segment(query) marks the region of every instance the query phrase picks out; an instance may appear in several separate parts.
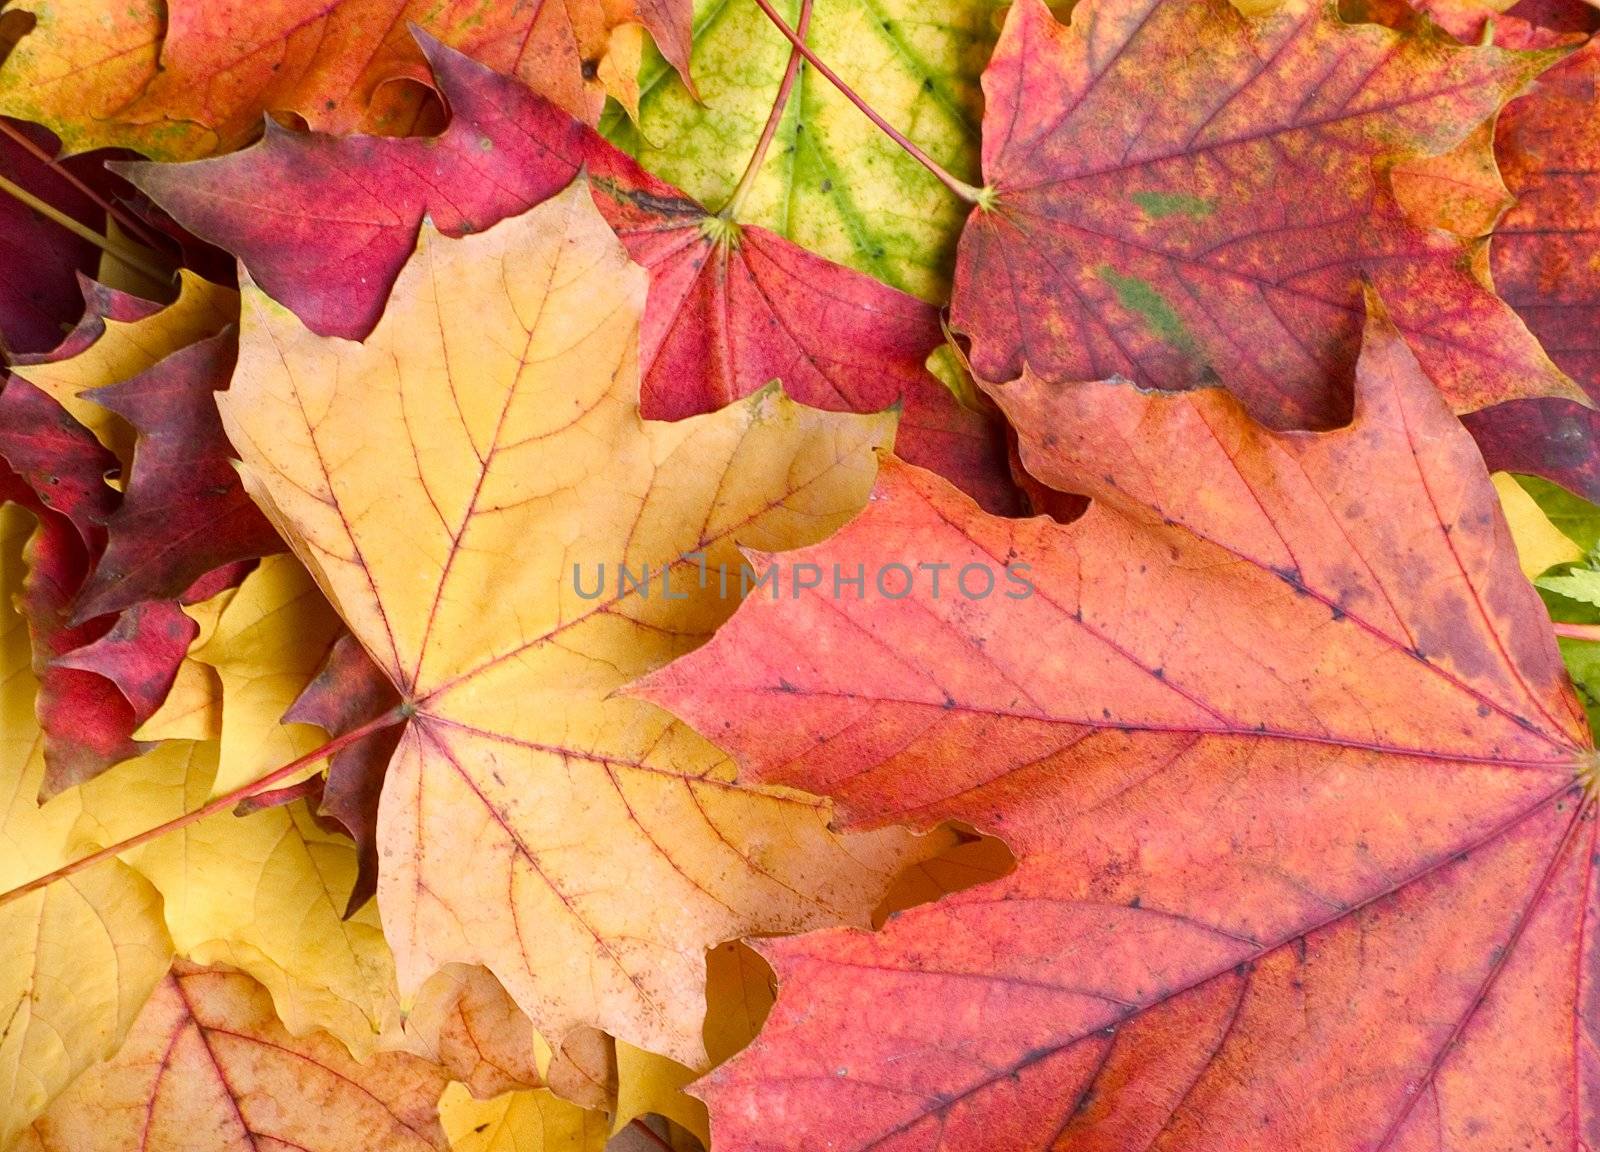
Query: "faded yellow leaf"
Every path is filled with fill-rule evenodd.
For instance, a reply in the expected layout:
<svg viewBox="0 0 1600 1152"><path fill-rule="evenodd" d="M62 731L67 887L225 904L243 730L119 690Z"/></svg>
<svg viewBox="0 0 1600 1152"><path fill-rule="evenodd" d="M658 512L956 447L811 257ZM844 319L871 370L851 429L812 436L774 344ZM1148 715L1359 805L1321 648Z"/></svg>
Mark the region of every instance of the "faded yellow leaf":
<svg viewBox="0 0 1600 1152"><path fill-rule="evenodd" d="M485 1101L475 1099L462 1084L452 1083L446 1089L439 1103L440 1120L454 1152L601 1152L605 1147L609 1128L603 1115L579 1108L542 1089L516 1091Z"/></svg>
<svg viewBox="0 0 1600 1152"><path fill-rule="evenodd" d="M222 811L127 852L122 859L152 882L163 897L166 922L179 953L198 964L226 963L249 973L269 990L284 1025L298 1035L319 1027L332 1033L360 1057L372 1052L384 1033L397 1034L400 1018L392 958L371 902L347 920L341 918L356 876L357 852L348 839L320 828L302 801L241 816ZM101 845L114 843L202 806L211 793L218 746L172 741L87 783L81 790L80 836Z"/></svg>
<svg viewBox="0 0 1600 1152"><path fill-rule="evenodd" d="M694 553L738 571L738 545L773 551L821 539L863 505L894 418L817 412L768 389L713 415L665 424L638 417L637 330L647 284L578 182L564 194L482 233L447 241L426 226L379 325L364 344L319 337L258 290L247 286L239 371L219 403L250 488L404 699L410 717L387 776L380 811L380 905L405 992L447 962L483 963L553 1044L584 1024L699 1066L705 947L736 936L864 922L913 842L897 831L841 839L829 830L826 803L788 790L736 786L727 757L663 711L618 692L630 681L704 641L736 602L697 585ZM616 589L580 597L573 571L651 568L657 595ZM673 570L673 598L659 594L662 565Z"/></svg>
<svg viewBox="0 0 1600 1152"><path fill-rule="evenodd" d="M447 1081L439 1069L406 1053L384 1053L358 1064L335 1039L321 1032L292 1036L274 1016L268 995L246 975L224 969L199 969L179 962L146 1004L121 1051L80 1078L22 1138L13 1152L189 1152L442 1152L447 1146L435 1108Z"/></svg>
<svg viewBox="0 0 1600 1152"><path fill-rule="evenodd" d="M546 1071L548 1087L558 1096L589 1110L614 1111L617 1089L615 1042L610 1036L594 1028L578 1028L569 1032L559 1047L553 1050Z"/></svg>
<svg viewBox="0 0 1600 1152"><path fill-rule="evenodd" d="M218 793L229 792L326 744L327 734L314 725L282 722L283 715L318 671L339 631L338 619L302 566L292 556L280 555L266 558L248 575L223 609L210 637L190 649L190 658L215 670L222 689L221 754L213 789ZM300 778L314 774L321 766L312 764ZM286 778L280 787L295 782Z"/></svg>
<svg viewBox="0 0 1600 1152"><path fill-rule="evenodd" d="M440 969L423 987L404 1022L404 1048L442 1066L454 1080L461 1082L480 1100L517 1090L544 1086L552 1052L492 974L480 966L450 964Z"/></svg>
<svg viewBox="0 0 1600 1152"><path fill-rule="evenodd" d="M591 1028L570 1031L560 1050L552 1049L489 971L477 965L447 964L425 983L405 1019L402 1047L437 1064L481 1101L522 1089L545 1088L582 1109L611 1112L616 1106L616 1060L612 1038Z"/></svg>
<svg viewBox="0 0 1600 1152"><path fill-rule="evenodd" d="M104 333L80 354L56 361L21 362L12 371L49 394L117 456L126 471L132 460L135 432L122 418L79 394L130 379L179 349L219 332L234 321L238 313L238 293L211 283L184 269L177 301L146 318L129 322L106 319Z"/></svg>
<svg viewBox="0 0 1600 1152"><path fill-rule="evenodd" d="M1491 476L1516 547L1521 568L1529 580L1533 580L1555 565L1583 560L1583 550L1552 523L1538 504L1509 473L1499 472Z"/></svg>
<svg viewBox="0 0 1600 1152"><path fill-rule="evenodd" d="M141 1005L167 969L172 947L162 920L160 897L152 886L123 864L111 862L70 877L0 908L0 1069L0 1147L8 1147L13 1137L84 1069L116 1051ZM12 608L23 577L22 546L35 527L33 517L15 505L0 505L0 892L50 872L79 854L71 833L77 814L75 793L66 792L42 807L35 803L43 777L42 741L33 709L36 693L26 624Z"/></svg>

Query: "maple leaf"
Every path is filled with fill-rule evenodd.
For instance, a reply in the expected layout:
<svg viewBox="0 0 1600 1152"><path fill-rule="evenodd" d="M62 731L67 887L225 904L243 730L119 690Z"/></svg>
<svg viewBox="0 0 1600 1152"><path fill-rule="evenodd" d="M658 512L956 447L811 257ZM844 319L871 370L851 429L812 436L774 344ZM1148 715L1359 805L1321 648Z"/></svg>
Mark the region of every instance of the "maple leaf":
<svg viewBox="0 0 1600 1152"><path fill-rule="evenodd" d="M1472 245L1411 223L1387 189L1382 170L1391 158L1448 151L1555 59L1552 54L1451 46L1441 35L1343 23L1319 0L1292 0L1252 18L1223 0L1090 0L1060 26L1039 0L1019 0L1011 12L985 77L984 197L962 235L952 307L952 325L971 337L974 374L989 383L1014 379L1025 365L1048 379L1088 380L1120 374L1166 389L1221 382L1273 424L1331 426L1348 413L1348 381L1359 343L1362 280L1375 284L1427 372L1458 411L1537 394L1582 397L1472 269ZM1152 75L1160 75L1164 99L1150 100Z"/></svg>
<svg viewBox="0 0 1600 1152"><path fill-rule="evenodd" d="M621 1134L636 1120L653 1114L662 1116L694 1135L704 1147L710 1148L707 1114L703 1103L685 1094L684 1088L698 1077L696 1072L666 1057L637 1048L625 1042L617 1042L616 1049L618 1076L618 1093L610 1127L611 1135ZM712 991L708 978L707 993L709 1019Z"/></svg>
<svg viewBox="0 0 1600 1152"><path fill-rule="evenodd" d="M214 793L228 792L324 744L326 734L313 724L288 721L285 715L321 666L338 633L338 619L310 577L292 556L268 556L244 581L222 611L210 636L189 655L216 671L222 694L221 751Z"/></svg>
<svg viewBox="0 0 1600 1152"><path fill-rule="evenodd" d="M405 1018L403 1048L439 1064L476 1099L486 1100L543 1088L588 1112L613 1110L616 1103L616 1076L610 1038L592 1028L572 1031L561 1049L551 1049L491 973L477 965L448 964L427 981Z"/></svg>
<svg viewBox="0 0 1600 1152"><path fill-rule="evenodd" d="M707 1012L703 1030L711 1066L723 1064L755 1039L774 1001L773 972L764 960L744 942L733 941L708 951L706 981ZM690 1094L697 1073L666 1058L621 1042L617 1044L618 1083L612 1131L619 1132L635 1117L653 1113L667 1118L697 1137L705 1148L713 1147L705 1104ZM997 839L963 837L938 828L929 837L948 844L911 865L898 876L872 918L875 926L902 910L1007 874L1016 861Z"/></svg>
<svg viewBox="0 0 1600 1152"><path fill-rule="evenodd" d="M129 1148L204 1148L218 1152L253 1152L274 1146L315 1152L444 1152L449 1147L436 1115L436 1102L447 1085L441 1070L405 1053L385 1053L359 1064L334 1039L322 1033L290 1034L274 1016L266 991L243 973L176 963L146 1003L117 1056L86 1073L20 1138L15 1152L121 1152Z"/></svg>
<svg viewBox="0 0 1600 1152"><path fill-rule="evenodd" d="M183 612L180 601L148 601L132 606L111 618L110 628L95 639L54 656L49 662L50 670L71 669L94 674L112 683L127 701L135 729L134 741L140 740L135 731L160 710L166 700L184 656L197 631L195 623ZM195 587L192 595L201 599L213 585L236 578L232 571L225 568Z"/></svg>
<svg viewBox="0 0 1600 1152"><path fill-rule="evenodd" d="M937 303L948 296L950 268L965 209L940 184L809 67L802 66L777 136L741 211L741 220L765 227L835 262ZM858 93L891 123L915 126L918 144L960 178L977 176L982 100L978 79L993 46L1003 4L996 0L889 1L819 0L813 11L806 43L858 84ZM698 3L693 61L698 93L687 91L663 62L648 63L641 71L639 117L607 116L601 131L653 172L707 205L724 205L733 197L782 77L791 45L755 4ZM796 27L800 4L790 0L778 8Z"/></svg>
<svg viewBox="0 0 1600 1152"><path fill-rule="evenodd" d="M97 550L103 538L102 525L114 507L115 493L105 484L105 474L117 470L117 460L51 397L22 378L12 378L0 385L0 465L9 476L4 498L31 506L38 513L51 512L71 525L81 553Z"/></svg>
<svg viewBox="0 0 1600 1152"><path fill-rule="evenodd" d="M1395 163L1388 173L1395 199L1412 219L1426 227L1440 227L1470 240L1489 235L1514 199L1505 185L1494 155L1492 144L1495 123L1492 118L1481 123L1448 152L1434 156L1406 157Z"/></svg>
<svg viewBox="0 0 1600 1152"><path fill-rule="evenodd" d="M427 982L405 1020L405 1049L436 1063L480 1100L544 1085L544 1075L539 1066L541 1056L547 1064L552 1053L492 974L480 967L471 965L446 965Z"/></svg>
<svg viewBox="0 0 1600 1152"><path fill-rule="evenodd" d="M701 1084L723 1148L1251 1148L1568 1147L1597 1140L1593 936L1594 751L1536 596L1519 573L1494 494L1472 445L1389 322L1369 320L1351 426L1324 433L1269 431L1223 391L1144 392L1123 382L1054 386L1031 374L997 391L1034 477L1094 501L1075 524L992 519L926 472L887 465L868 509L834 538L792 559L840 565L1029 563L1030 595L914 597L750 599L712 641L635 688L727 745L750 780L793 783L833 797L847 827L956 818L1005 837L1021 861L1011 876L900 914L877 934L837 931L759 945L780 978L780 997L758 1043Z"/></svg>
<svg viewBox="0 0 1600 1152"><path fill-rule="evenodd" d="M360 338L373 328L425 214L448 236L475 233L542 201L587 170L602 211L652 278L642 333L643 415L666 420L713 410L780 378L789 394L807 404L835 410L873 411L902 402L899 449L906 458L949 475L995 511L1012 511L1016 502L993 421L954 402L924 364L942 338L937 312L916 300L818 258L757 226L733 226L657 179L529 90L439 45L423 41L454 119L439 138L397 140L292 134L269 127L265 140L246 152L184 166L134 165L121 170L193 232L238 253L260 285L320 333Z"/></svg>
<svg viewBox="0 0 1600 1152"><path fill-rule="evenodd" d="M731 606L692 585L696 554L737 567L735 544L782 548L813 540L844 521L864 497L893 416L845 416L802 408L769 390L712 416L669 424L641 422L637 409L637 330L647 285L578 182L564 194L484 233L448 242L426 228L378 326L364 344L320 337L250 286L238 371L219 403L247 482L404 702L405 730L385 781L379 815L379 903L405 993L445 962L483 963L553 1042L584 1024L699 1064L703 948L734 935L864 920L911 842L897 834L839 841L827 830L827 806L785 790L735 788L725 759L653 707L610 696L614 688L698 643ZM580 597L573 566L588 580L597 563L675 572L671 600L624 589Z"/></svg>
<svg viewBox="0 0 1600 1152"><path fill-rule="evenodd" d="M1496 471L1540 475L1590 499L1600 499L1600 414L1585 404L1553 398L1513 401L1462 415L1462 420L1473 436L1490 470Z"/></svg>
<svg viewBox="0 0 1600 1152"><path fill-rule="evenodd" d="M216 670L192 655L207 643L227 605L237 592L238 581L232 581L210 597L184 607L184 614L196 623L196 633L190 644L190 650L179 663L166 696L158 710L135 731L135 739L154 741L178 739L196 741L221 739L222 684Z"/></svg>
<svg viewBox="0 0 1600 1152"><path fill-rule="evenodd" d="M46 356L40 357L45 361L52 362L79 354L104 335L108 321L129 324L151 317L161 310L161 304L111 287L80 273L77 283L81 298L79 319Z"/></svg>
<svg viewBox="0 0 1600 1152"><path fill-rule="evenodd" d="M25 0L10 10L33 13L38 25L15 47L0 73L0 112L52 127L70 152L103 146L129 147L155 159L180 160L237 149L257 136L266 112L290 113L315 129L341 134L359 131L404 134L426 121L428 72L408 29L413 24L532 86L577 117L597 121L608 92L626 102L633 100L641 43L618 30L628 25L646 26L666 56L688 77L689 0L572 0L562 3L484 5L473 0L313 0L263 4L234 0L173 0L85 0L67 9L38 0Z"/></svg>
<svg viewBox="0 0 1600 1152"><path fill-rule="evenodd" d="M356 877L356 852L344 838L319 826L304 803L238 816L225 812L207 817L122 854L121 859L161 892L165 920L179 954L198 963L226 963L245 971L270 991L280 1019L296 1035L318 1027L332 1035L363 1059L399 1028L400 1008L391 953L383 938L376 909L369 906L345 918L348 892ZM208 800L218 768L218 744L171 741L83 786L78 793L80 841L106 846L174 820Z"/></svg>
<svg viewBox="0 0 1600 1152"><path fill-rule="evenodd" d="M1532 582L1548 569L1558 564L1583 560L1584 552L1545 515L1535 498L1525 490L1515 477L1503 472L1491 476L1525 576Z"/></svg>
<svg viewBox="0 0 1600 1152"><path fill-rule="evenodd" d="M220 568L281 550L281 541L244 492L229 462L230 453L215 409L214 390L226 385L235 354L234 337L224 334L207 338L174 352L139 375L89 391L90 401L126 419L138 432L131 472L120 504L105 520L108 540L74 606L75 618L84 619L131 607L139 602L182 598L197 580Z"/></svg>
<svg viewBox="0 0 1600 1152"><path fill-rule="evenodd" d="M1531 496L1543 514L1558 530L1586 552L1591 551L1600 543L1600 508L1588 500L1575 496L1558 485L1537 478L1524 476L1517 478L1518 486Z"/></svg>
<svg viewBox="0 0 1600 1152"><path fill-rule="evenodd" d="M593 1028L582 1028L570 1032L558 1048L554 1049L546 1075L548 1085L556 1095L591 1110L609 1111L615 1108L618 1086L614 1041L605 1033Z"/></svg>
<svg viewBox="0 0 1600 1152"><path fill-rule="evenodd" d="M112 862L0 908L0 933L8 943L0 958L0 1077L9 1088L0 1100L0 1146L10 1147L16 1134L87 1066L114 1053L141 1003L165 972L171 952L157 890L123 864ZM76 813L70 795L40 807L35 798L44 781L42 735L34 711L38 687L31 670L31 647L24 618L11 608L22 581L24 541L37 530L35 518L15 504L0 505L0 796L0 885L8 889L65 863L76 850L72 834Z"/></svg>

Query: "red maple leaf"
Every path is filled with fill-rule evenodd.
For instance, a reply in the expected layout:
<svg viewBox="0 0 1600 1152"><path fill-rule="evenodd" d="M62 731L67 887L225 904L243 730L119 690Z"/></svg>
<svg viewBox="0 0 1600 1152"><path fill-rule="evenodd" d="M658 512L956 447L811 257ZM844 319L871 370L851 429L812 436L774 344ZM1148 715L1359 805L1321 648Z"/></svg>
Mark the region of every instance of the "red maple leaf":
<svg viewBox="0 0 1600 1152"><path fill-rule="evenodd" d="M1493 490L1472 444L1386 319L1370 321L1351 426L1326 433L1268 431L1219 390L1152 394L1119 382L1058 387L1029 374L995 394L1018 429L1029 474L1094 502L1074 525L993 519L928 473L891 465L866 511L827 543L779 559L845 569L946 564L944 595L901 598L830 596L827 588L748 600L709 644L646 679L638 690L725 744L752 780L793 784L834 798L848 826L958 819L1007 838L1021 860L1012 876L898 915L878 935L839 931L762 944L782 983L778 1003L759 1041L703 1083L719 1148L740 1149L1435 1149L1584 1148L1600 1139L1593 750L1537 596L1520 575ZM969 565L993 569L1027 562L1031 596L960 596L952 580Z"/></svg>
<svg viewBox="0 0 1600 1152"><path fill-rule="evenodd" d="M1553 61L1554 55L1454 45L1443 34L1344 24L1327 4L1297 0L1249 17L1225 0L1094 0L1063 27L1040 0L1018 0L985 74L984 175L989 189L962 232L951 322L972 339L972 362L978 379L998 383L1017 378L1025 365L1050 380L1093 380L1120 374L1163 389L1223 383L1265 420L1279 426L1332 426L1348 415L1350 373L1359 346L1362 282L1377 286L1426 371L1458 412L1538 394L1582 398L1473 267L1481 246L1413 223L1399 207L1385 177L1386 166L1405 155L1446 152Z"/></svg>

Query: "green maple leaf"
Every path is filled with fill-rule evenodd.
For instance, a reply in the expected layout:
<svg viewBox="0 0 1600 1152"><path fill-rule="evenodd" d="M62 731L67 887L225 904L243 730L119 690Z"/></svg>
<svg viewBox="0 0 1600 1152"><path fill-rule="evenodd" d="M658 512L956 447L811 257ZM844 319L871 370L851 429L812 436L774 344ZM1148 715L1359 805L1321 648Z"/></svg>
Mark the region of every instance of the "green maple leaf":
<svg viewBox="0 0 1600 1152"><path fill-rule="evenodd" d="M926 299L946 297L954 248L967 209L813 70L803 66L758 180L739 214L740 222L764 226L828 258ZM978 80L995 41L1002 0L815 0L807 43L861 93L868 103L960 179L977 179L982 98ZM602 122L602 132L653 171L715 209L728 201L761 132L784 72L790 44L753 2L698 0L695 10L692 70L703 102L698 105L659 54L646 62L640 73L640 115L637 125L613 105ZM798 23L799 0L777 0L791 27Z"/></svg>

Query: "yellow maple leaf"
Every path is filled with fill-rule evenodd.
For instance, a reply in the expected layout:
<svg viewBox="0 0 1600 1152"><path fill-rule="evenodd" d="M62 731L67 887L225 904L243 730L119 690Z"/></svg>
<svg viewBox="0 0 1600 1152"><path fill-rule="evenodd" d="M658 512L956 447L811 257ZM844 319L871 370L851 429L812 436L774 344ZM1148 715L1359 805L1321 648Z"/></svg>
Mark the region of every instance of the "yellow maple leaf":
<svg viewBox="0 0 1600 1152"><path fill-rule="evenodd" d="M476 1099L459 1083L449 1084L439 1103L440 1121L455 1152L601 1152L606 1146L608 1127L604 1117L563 1100L544 1089L514 1091L483 1102Z"/></svg>
<svg viewBox="0 0 1600 1152"><path fill-rule="evenodd" d="M400 1017L392 957L370 901L347 920L342 917L356 874L358 854L347 838L320 828L302 800L240 816L223 811L169 832L122 855L121 859L151 881L163 896L165 919L179 953L198 964L227 963L248 973L269 989L282 1022L297 1035L318 1027L335 1035L358 1057L372 1052L386 1034L398 1036ZM122 764L79 789L81 838L104 846L162 825L200 807L212 792L219 746L171 740L139 759Z"/></svg>
<svg viewBox="0 0 1600 1152"><path fill-rule="evenodd" d="M0 908L0 1050L0 1147L8 1147L13 1137L85 1068L115 1051L146 997L165 973L172 947L161 917L161 899L153 887L123 864L113 862L64 879ZM22 546L34 527L33 517L15 504L0 506L0 892L47 873L79 854L72 833L77 814L75 795L63 794L42 807L35 803L43 777L42 739L33 708L37 690L25 621L11 608L22 581Z"/></svg>
<svg viewBox="0 0 1600 1152"><path fill-rule="evenodd" d="M408 724L387 775L380 812L380 908L407 992L447 961L484 964L553 1043L584 1024L700 1067L705 947L738 935L863 922L914 842L897 831L843 839L829 830L826 803L785 789L738 787L726 757L663 711L618 692L628 682L701 643L737 602L696 584L697 557L738 570L738 545L773 551L822 539L864 504L894 417L821 413L767 390L713 415L672 423L643 422L638 413L637 340L647 280L606 226L581 179L565 193L484 233L448 241L426 226L378 327L363 344L320 337L248 284L238 373L219 402L247 484L402 697ZM656 595L613 588L588 598L574 575L650 568ZM662 566L671 567L675 592L662 595Z"/></svg>
<svg viewBox="0 0 1600 1152"><path fill-rule="evenodd" d="M405 1019L402 1047L439 1065L480 1100L522 1089L544 1087L552 1052L491 973L478 965L447 965L427 981Z"/></svg>
<svg viewBox="0 0 1600 1152"><path fill-rule="evenodd" d="M652 1114L664 1116L694 1135L705 1147L710 1147L709 1119L705 1105L685 1092L685 1088L699 1077L696 1072L666 1057L637 1048L625 1042L617 1042L618 1088L617 1106L610 1131L614 1136L629 1127L633 1120ZM708 984L708 1000L715 994Z"/></svg>

